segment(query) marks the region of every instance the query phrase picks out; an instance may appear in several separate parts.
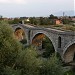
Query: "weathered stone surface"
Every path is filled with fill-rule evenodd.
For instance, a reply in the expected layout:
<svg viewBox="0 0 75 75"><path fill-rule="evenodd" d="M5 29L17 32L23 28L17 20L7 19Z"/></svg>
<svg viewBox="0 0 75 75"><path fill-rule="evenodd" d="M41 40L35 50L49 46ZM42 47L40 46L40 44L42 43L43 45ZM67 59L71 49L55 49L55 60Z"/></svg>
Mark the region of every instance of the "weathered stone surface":
<svg viewBox="0 0 75 75"><path fill-rule="evenodd" d="M62 31L54 29L48 28L44 28L29 26L30 25L18 24L19 25L15 24L16 25L12 25L14 31L14 33L17 28L22 28L20 29L24 30L26 36L27 42L27 44L32 44L32 39L33 41L34 36L40 33L41 33L47 36L51 41L54 47L55 51L60 53L61 57L65 62L69 62L73 61L75 50L75 31ZM57 38L61 37L61 48L58 48L58 43L59 39Z"/></svg>

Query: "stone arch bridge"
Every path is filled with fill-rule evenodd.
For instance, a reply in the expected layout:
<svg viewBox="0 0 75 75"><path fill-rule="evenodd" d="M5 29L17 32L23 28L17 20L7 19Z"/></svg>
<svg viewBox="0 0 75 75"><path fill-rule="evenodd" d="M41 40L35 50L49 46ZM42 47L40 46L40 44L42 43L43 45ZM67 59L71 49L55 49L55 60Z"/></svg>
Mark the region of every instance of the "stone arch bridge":
<svg viewBox="0 0 75 75"><path fill-rule="evenodd" d="M36 27L24 24L14 24L16 25L12 25L13 31L14 29L14 34L15 34L17 39L19 39L19 41L23 40L25 37L27 41L28 46L29 45L31 44L35 41L34 38L36 35L40 35L37 37L41 37L41 38L45 35L50 39L54 47L56 53L57 51L61 56L62 60L67 63L73 61L75 57L75 32L73 31L63 31L49 28L45 28L41 27L43 28L39 27ZM35 38L37 42L38 42L36 38Z"/></svg>

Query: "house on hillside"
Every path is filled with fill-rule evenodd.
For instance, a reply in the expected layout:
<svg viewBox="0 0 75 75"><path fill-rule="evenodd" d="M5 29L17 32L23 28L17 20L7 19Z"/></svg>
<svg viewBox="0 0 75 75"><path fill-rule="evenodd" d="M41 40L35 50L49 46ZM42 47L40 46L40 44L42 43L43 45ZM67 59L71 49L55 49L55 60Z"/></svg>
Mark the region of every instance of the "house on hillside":
<svg viewBox="0 0 75 75"><path fill-rule="evenodd" d="M51 19L50 22L52 25L58 25L62 24L62 21L59 19Z"/></svg>
<svg viewBox="0 0 75 75"><path fill-rule="evenodd" d="M75 21L75 18L71 18L72 21Z"/></svg>
<svg viewBox="0 0 75 75"><path fill-rule="evenodd" d="M56 25L58 25L62 23L62 21L58 19L56 19L55 22Z"/></svg>

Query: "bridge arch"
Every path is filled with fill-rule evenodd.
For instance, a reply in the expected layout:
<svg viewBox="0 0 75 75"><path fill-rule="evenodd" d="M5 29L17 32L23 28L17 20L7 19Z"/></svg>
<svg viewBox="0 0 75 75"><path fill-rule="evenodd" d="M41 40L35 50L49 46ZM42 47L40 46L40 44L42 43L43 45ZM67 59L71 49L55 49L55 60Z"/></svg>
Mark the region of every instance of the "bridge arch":
<svg viewBox="0 0 75 75"><path fill-rule="evenodd" d="M23 43L27 43L27 35L25 29L24 29L21 27L16 27L14 31L15 38L22 42Z"/></svg>
<svg viewBox="0 0 75 75"><path fill-rule="evenodd" d="M63 53L63 58L64 62L69 63L69 62L73 62L75 59L75 41L71 42L68 43L70 44L67 44L65 48L62 50L64 50Z"/></svg>
<svg viewBox="0 0 75 75"><path fill-rule="evenodd" d="M55 43L52 38L48 33L44 32L38 32L34 34L33 35L33 36L31 40L31 44L33 41L33 40L37 35L42 34L41 38L42 37L44 36L48 37L51 42L53 46L55 51L57 52L56 48Z"/></svg>

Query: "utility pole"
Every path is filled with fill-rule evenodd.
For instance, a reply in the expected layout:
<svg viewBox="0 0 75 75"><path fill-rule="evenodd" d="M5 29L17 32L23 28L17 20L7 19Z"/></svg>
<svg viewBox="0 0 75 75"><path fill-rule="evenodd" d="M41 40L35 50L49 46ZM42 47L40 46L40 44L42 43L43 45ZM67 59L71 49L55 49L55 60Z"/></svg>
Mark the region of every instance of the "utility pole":
<svg viewBox="0 0 75 75"><path fill-rule="evenodd" d="M65 16L65 12L63 12L63 18Z"/></svg>

